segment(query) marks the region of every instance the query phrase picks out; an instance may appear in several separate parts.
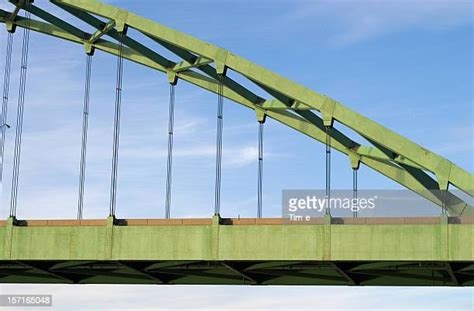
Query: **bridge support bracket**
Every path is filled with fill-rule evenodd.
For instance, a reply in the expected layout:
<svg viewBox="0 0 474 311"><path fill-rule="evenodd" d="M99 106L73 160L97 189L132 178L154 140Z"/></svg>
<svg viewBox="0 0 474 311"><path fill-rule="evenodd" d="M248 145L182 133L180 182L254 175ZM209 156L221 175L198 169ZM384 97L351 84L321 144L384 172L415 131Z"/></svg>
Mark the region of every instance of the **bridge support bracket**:
<svg viewBox="0 0 474 311"><path fill-rule="evenodd" d="M333 118L335 106L335 101L327 97L326 98L321 107L321 112L323 119L323 123L325 127L332 127L334 122L334 118Z"/></svg>
<svg viewBox="0 0 474 311"><path fill-rule="evenodd" d="M88 42L84 42L84 49L86 54L92 56L94 55L95 49L93 44Z"/></svg>
<svg viewBox="0 0 474 311"><path fill-rule="evenodd" d="M176 85L178 80L177 73L173 71L168 70L167 73L168 82L172 85Z"/></svg>
<svg viewBox="0 0 474 311"><path fill-rule="evenodd" d="M6 21L5 23L7 31L11 33L14 33L16 30L16 24L14 24L14 23L10 21Z"/></svg>
<svg viewBox="0 0 474 311"><path fill-rule="evenodd" d="M227 57L229 52L227 50L220 48L218 49L217 50L214 59L215 64L216 68L216 73L219 75L224 75L225 77L227 66L226 68L226 63Z"/></svg>
<svg viewBox="0 0 474 311"><path fill-rule="evenodd" d="M443 191L444 189L444 191L448 190L449 184L450 175L451 171L452 163L443 161L438 167L436 175L437 180L439 185L439 189Z"/></svg>
<svg viewBox="0 0 474 311"><path fill-rule="evenodd" d="M360 155L356 154L355 152L349 151L348 154L349 159L351 166L352 169L359 169L360 165L360 159L361 159Z"/></svg>
<svg viewBox="0 0 474 311"><path fill-rule="evenodd" d="M265 123L266 119L266 111L264 109L257 107L255 107L255 110L257 121L261 123Z"/></svg>
<svg viewBox="0 0 474 311"><path fill-rule="evenodd" d="M125 36L127 33L128 28L125 22L121 20L115 19L114 24L115 22L114 28L118 31L116 32L123 33Z"/></svg>
<svg viewBox="0 0 474 311"><path fill-rule="evenodd" d="M227 67L226 65L227 51L223 50L222 51L218 51L216 58L214 61L215 62L216 72L218 75L222 75L224 76L226 75Z"/></svg>

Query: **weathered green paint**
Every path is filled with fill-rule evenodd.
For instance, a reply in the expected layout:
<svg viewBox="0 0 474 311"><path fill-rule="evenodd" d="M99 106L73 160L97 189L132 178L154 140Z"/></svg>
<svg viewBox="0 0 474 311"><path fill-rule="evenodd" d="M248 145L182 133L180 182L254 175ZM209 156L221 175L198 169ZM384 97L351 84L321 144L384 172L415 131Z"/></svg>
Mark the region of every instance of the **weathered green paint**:
<svg viewBox="0 0 474 311"><path fill-rule="evenodd" d="M93 44L95 42L116 26L115 21L109 21L104 27L103 29L99 30L98 30L93 34L92 35L88 41L89 44Z"/></svg>
<svg viewBox="0 0 474 311"><path fill-rule="evenodd" d="M120 221L110 217L103 225L28 226L9 219L0 229L0 282L195 284L276 284L381 285L474 285L473 223L452 224L445 215L437 224L333 224L328 216L319 224L293 225L225 225L216 215L208 225L119 225ZM118 44L102 39L106 35L116 40L130 27L142 32L183 60L177 63L167 59L154 50L124 34L124 58L166 74L169 82L186 81L214 93L218 92L217 75L232 70L247 78L273 97L263 98L227 76L224 80L224 96L255 111L259 122L267 116L322 143L326 142L325 126L345 125L366 138L374 147L361 145L336 129L331 130L331 147L347 155L353 168L362 163L440 206L443 202L438 194L429 190L446 190L450 183L472 196L474 192L474 176L445 159L353 111L334 100L297 84L228 51L123 10L92 0L56 0L52 2L97 29L92 35L32 4L25 8L23 1L10 0L16 7L11 14L0 9L0 22L6 23L8 32L28 24L17 14L22 7L46 22L31 20L31 30L83 45L89 54L98 49L117 56ZM448 192L449 202L447 208L452 215L474 216L474 208ZM107 18L106 24L95 16Z"/></svg>
<svg viewBox="0 0 474 311"><path fill-rule="evenodd" d="M10 222L0 228L0 282L32 282L31 278L20 273L19 266L45 274L39 282L124 283L162 283L158 274L174 274L173 283L254 284L316 284L407 285L474 285L474 277L470 274L461 272L474 264L474 223L456 224L446 223L416 224L332 224L324 221L320 224L277 224L225 225L216 215L208 225L117 225L115 219L110 218L102 225L53 225L42 226L14 225ZM453 284L446 271L442 280L438 280L428 273L440 264L453 268L458 284ZM81 272L81 280L74 280L74 265L82 265L91 270L87 273ZM194 263L205 266L207 276L195 276ZM289 267L288 276L270 277L276 270ZM392 268L374 269L373 264L391 263ZM415 275L403 275L403 265L409 265ZM117 279L108 272L122 270L123 275ZM182 266L171 272L161 271L167 267ZM364 277L367 269L380 276ZM359 276L357 282L347 279L355 273ZM301 269L308 269L307 275L295 273ZM323 274L330 273L324 278L317 274L320 269ZM161 270L153 278L153 270ZM113 266L108 271L103 265ZM415 273L424 273L422 279ZM311 267L299 267L305 264ZM373 266L365 267L369 263Z"/></svg>
<svg viewBox="0 0 474 311"><path fill-rule="evenodd" d="M421 224L333 225L168 225L146 226L38 226L31 227L13 226L11 236L8 231L10 226L0 227L0 236L5 239L0 250L1 260L146 260L154 259L165 260L368 260L386 260L469 261L474 259L474 224Z"/></svg>
<svg viewBox="0 0 474 311"><path fill-rule="evenodd" d="M179 63L174 66L172 70L177 73L183 71L187 70L191 68L196 68L202 66L207 65L213 62L212 60L206 58L200 57L199 57L192 63L187 62L189 61L184 61Z"/></svg>

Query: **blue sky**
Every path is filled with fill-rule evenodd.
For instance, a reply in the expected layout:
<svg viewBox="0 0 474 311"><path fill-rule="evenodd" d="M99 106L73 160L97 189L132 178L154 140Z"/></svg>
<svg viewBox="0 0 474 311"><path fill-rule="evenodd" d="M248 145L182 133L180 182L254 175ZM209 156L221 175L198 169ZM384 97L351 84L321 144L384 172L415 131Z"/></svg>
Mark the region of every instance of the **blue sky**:
<svg viewBox="0 0 474 311"><path fill-rule="evenodd" d="M470 172L474 171L472 4L468 1L427 0L407 1L201 1L106 1L225 48L319 92L329 95L351 108L449 159ZM82 47L33 33L31 39L18 210L18 218L74 218L76 214L83 84L85 58ZM133 218L163 217L165 188L168 88L165 75L125 62L117 216ZM176 125L172 217L210 217L213 207L216 96L180 82L176 90ZM324 188L324 146L269 119L265 131L264 217L279 217L281 189ZM115 58L98 52L94 58L87 174L84 214L86 218L105 218L108 212L115 74ZM254 217L256 213L257 125L253 112L227 100L224 115L224 141L222 215L226 217ZM346 157L333 153L333 188L351 188L351 173ZM359 187L370 189L399 189L398 185L363 166L359 174ZM19 31L16 37L8 122L14 126L18 85L20 35ZM7 218L14 130L10 129L7 137L4 192L0 213ZM472 298L472 291L466 290L460 309ZM319 289L302 289L304 298ZM345 288L348 301L355 291ZM6 33L0 31L0 42L6 42ZM332 295L343 295L339 288L331 291ZM10 9L11 5L1 2L0 7ZM447 290L432 295L447 295ZM404 290L396 292L403 297Z"/></svg>

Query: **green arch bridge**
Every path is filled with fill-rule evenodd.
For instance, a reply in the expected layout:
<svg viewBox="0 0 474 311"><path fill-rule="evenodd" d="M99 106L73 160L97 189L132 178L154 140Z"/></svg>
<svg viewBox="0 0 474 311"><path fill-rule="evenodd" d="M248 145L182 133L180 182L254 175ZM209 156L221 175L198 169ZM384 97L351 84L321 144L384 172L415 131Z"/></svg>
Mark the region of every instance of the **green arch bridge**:
<svg viewBox="0 0 474 311"><path fill-rule="evenodd" d="M22 67L20 75L20 93L16 135L10 217L0 223L0 282L7 283L239 284L260 285L384 285L474 286L474 207L449 189L450 184L471 199L474 195L474 176L450 161L399 135L331 98L304 87L226 50L129 12L94 0L53 0L49 1L72 16L67 21L40 7L40 1L10 0L12 11L0 10L0 21L6 25L9 41L18 28L23 29ZM83 46L88 59L98 50L117 57L117 85L110 215L104 220L82 219L82 201L87 137L88 93L90 78L90 61L86 86L78 220L22 220L15 218L21 144L22 114L26 79L29 31L47 35ZM259 209L258 218L220 218L220 161L222 149L222 103L225 98L255 111L256 119L262 128L266 118L271 118L327 146L326 161L330 163L331 150L335 150L346 155L355 175L361 163L440 207L440 217L358 217L342 218L332 217L328 210L325 216L302 224L290 224L281 219L261 217L261 167L259 167ZM120 115L122 63L124 59L167 74L173 98L175 84L184 81L216 94L218 99L216 154L216 186L215 215L207 219L173 219L169 218L174 100L170 100L170 127L166 211L164 219L119 219L115 217L115 206ZM2 171L8 97L11 46L8 40L2 112ZM128 28L139 32L179 58L179 62L172 61L157 52L157 48L141 42L127 33ZM262 97L229 76L230 71L260 88L269 97ZM340 131L345 126L366 139L371 145L363 145ZM91 26L97 30L90 34L71 23L72 19ZM264 161L262 146L259 161Z"/></svg>

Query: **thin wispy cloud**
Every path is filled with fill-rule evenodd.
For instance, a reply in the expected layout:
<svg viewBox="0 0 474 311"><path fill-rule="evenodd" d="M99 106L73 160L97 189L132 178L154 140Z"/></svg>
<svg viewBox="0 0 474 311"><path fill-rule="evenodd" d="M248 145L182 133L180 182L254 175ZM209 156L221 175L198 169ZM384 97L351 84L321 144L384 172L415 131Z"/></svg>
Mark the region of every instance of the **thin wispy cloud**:
<svg viewBox="0 0 474 311"><path fill-rule="evenodd" d="M433 150L444 156L449 157L460 154L468 156L474 154L474 123L468 123L470 124L456 126L447 130L451 139L438 141L438 143ZM471 165L474 166L474 161L471 157Z"/></svg>
<svg viewBox="0 0 474 311"><path fill-rule="evenodd" d="M372 0L356 1L332 1L323 0L319 1L298 1L296 9L287 14L288 19L297 22L303 22L307 24L315 23L328 25L329 42L338 46L353 44L393 33L416 29L441 30L459 26L472 24L472 2L461 0L448 1L436 0L417 0L411 1L405 0L397 1L393 0L383 1Z"/></svg>

